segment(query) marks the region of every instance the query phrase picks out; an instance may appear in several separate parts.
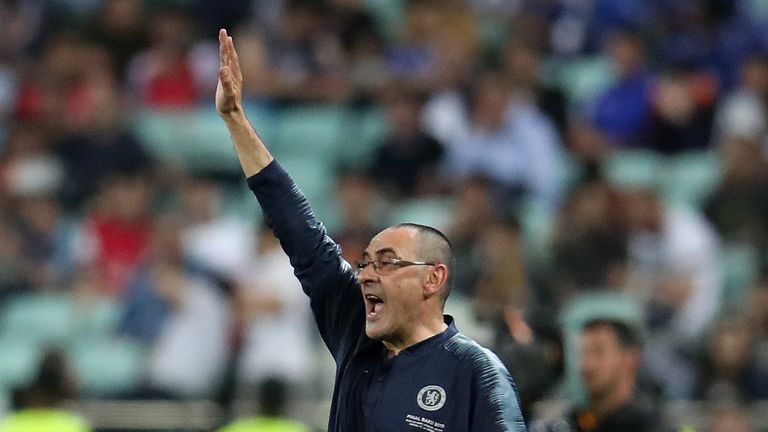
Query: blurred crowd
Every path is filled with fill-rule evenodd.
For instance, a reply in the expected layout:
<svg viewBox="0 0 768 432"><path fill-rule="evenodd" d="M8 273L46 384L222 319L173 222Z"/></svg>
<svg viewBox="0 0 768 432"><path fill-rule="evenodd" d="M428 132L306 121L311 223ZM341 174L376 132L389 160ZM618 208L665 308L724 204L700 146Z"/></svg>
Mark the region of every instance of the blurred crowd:
<svg viewBox="0 0 768 432"><path fill-rule="evenodd" d="M289 144L290 161L309 192L321 180L333 185L310 197L349 261L358 258L371 236L391 221L411 217L444 230L454 243L458 263L449 311L459 316L458 327L489 345L510 368L533 430L554 430L545 401L566 400L577 406L595 402L598 371L616 366L588 363L580 332L596 319L620 321L640 333L643 348L637 366L621 369L637 378L637 389L660 413L674 401L701 401L720 413L710 425L681 425L681 430L760 431L748 408L768 395L768 2L759 0L109 0L0 0L0 312L0 346L17 346L30 335L9 334L12 311L24 298L66 298L78 311L100 302L114 307L107 339L136 346L140 367L134 386L81 388L80 397L214 399L226 404L278 376L294 391L327 398L328 394L309 391L333 371L324 369L308 306L279 243L262 225L237 166L169 158L146 139L138 119L211 112L218 68L217 29L226 27L234 37L244 73L246 102L266 141L306 136L291 128L280 136L280 122L297 113L344 113L339 128L345 139L324 147L320 135ZM24 382L0 382L17 393L7 408L24 404ZM364 117L381 124L380 132L357 137ZM184 153L185 140L171 137L171 153ZM170 132L180 134L196 126L177 120ZM0 347L0 363L14 351ZM313 184L314 169L328 174ZM75 379L68 395L77 397Z"/></svg>

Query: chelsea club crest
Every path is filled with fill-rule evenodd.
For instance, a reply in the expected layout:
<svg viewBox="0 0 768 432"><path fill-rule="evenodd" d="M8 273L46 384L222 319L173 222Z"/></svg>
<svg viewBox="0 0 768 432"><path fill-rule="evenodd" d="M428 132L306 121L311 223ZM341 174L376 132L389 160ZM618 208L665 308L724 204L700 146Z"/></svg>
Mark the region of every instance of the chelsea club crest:
<svg viewBox="0 0 768 432"><path fill-rule="evenodd" d="M430 385L422 388L417 395L417 402L420 408L427 411L434 411L438 410L444 406L446 399L446 392L442 387L435 385Z"/></svg>

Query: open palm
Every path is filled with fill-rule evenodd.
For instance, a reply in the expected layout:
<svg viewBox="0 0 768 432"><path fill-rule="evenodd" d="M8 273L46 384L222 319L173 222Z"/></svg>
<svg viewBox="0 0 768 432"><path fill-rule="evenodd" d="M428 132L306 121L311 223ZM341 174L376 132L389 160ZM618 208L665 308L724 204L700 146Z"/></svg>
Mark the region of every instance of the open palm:
<svg viewBox="0 0 768 432"><path fill-rule="evenodd" d="M221 115L230 114L242 110L242 88L243 78L239 63L238 56L235 50L232 37L228 36L225 29L219 30L219 42L220 60L219 79L216 92L216 108Z"/></svg>

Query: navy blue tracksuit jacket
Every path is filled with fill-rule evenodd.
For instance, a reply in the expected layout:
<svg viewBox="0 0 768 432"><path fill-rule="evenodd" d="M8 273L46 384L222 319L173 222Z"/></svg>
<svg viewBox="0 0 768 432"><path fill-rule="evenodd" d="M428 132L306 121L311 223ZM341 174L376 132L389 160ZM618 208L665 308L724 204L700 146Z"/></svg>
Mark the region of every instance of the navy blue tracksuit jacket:
<svg viewBox="0 0 768 432"><path fill-rule="evenodd" d="M280 165L274 161L247 181L262 207L267 223L271 226L288 256L305 292L309 297L321 336L336 361L336 378L329 423L329 432L394 432L400 431L455 432L524 432L525 428L511 376L495 355L459 332L449 316L445 316L448 327L445 331L404 350L397 356L388 359L383 344L366 337L364 330L365 309L359 284L351 266L341 258L340 249L326 233L324 226L316 220L306 199Z"/></svg>

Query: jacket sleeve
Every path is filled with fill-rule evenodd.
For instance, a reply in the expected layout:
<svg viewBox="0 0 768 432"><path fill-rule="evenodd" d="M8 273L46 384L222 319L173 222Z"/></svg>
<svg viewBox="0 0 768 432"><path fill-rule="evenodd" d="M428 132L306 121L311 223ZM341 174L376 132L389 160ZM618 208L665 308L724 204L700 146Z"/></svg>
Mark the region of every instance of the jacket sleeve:
<svg viewBox="0 0 768 432"><path fill-rule="evenodd" d="M295 274L309 298L321 336L336 360L344 353L352 350L361 333L364 323L364 306L357 279L350 265L341 256L341 249L327 234L325 227L315 217L307 200L294 182L276 161L272 161L267 167L247 180L263 211L266 223L274 232L289 258Z"/></svg>
<svg viewBox="0 0 768 432"><path fill-rule="evenodd" d="M526 432L526 427L522 415L514 384L511 376L498 358L488 350L482 349L484 355L474 356L474 375L472 385L473 398L470 417L470 432Z"/></svg>

